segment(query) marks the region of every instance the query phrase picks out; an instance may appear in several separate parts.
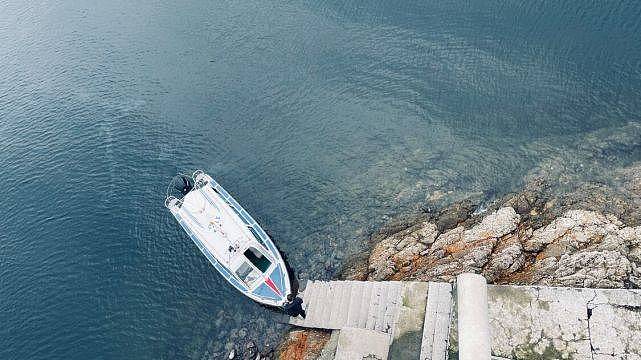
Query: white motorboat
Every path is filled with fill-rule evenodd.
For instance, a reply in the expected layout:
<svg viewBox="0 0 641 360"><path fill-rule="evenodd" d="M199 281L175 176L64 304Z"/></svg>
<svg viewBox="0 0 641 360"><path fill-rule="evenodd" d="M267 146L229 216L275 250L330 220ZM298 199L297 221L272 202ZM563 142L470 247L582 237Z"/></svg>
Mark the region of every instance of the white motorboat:
<svg viewBox="0 0 641 360"><path fill-rule="evenodd" d="M291 290L290 282L285 262L272 240L261 227L232 197L223 187L202 171L198 170L191 177L180 175L173 179L172 184L179 185L182 199L168 194L165 201L165 205L209 261L231 285L250 298L262 304L277 307L282 306Z"/></svg>

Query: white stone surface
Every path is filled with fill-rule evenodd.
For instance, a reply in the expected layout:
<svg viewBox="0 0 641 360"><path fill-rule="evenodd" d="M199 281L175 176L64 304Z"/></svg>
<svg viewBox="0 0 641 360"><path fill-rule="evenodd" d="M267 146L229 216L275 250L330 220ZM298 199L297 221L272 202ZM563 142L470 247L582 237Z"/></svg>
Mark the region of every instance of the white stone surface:
<svg viewBox="0 0 641 360"><path fill-rule="evenodd" d="M458 329L458 338L459 360L490 360L491 356L491 351L490 330L488 316L487 289L486 280L481 275L466 273L457 276Z"/></svg>
<svg viewBox="0 0 641 360"><path fill-rule="evenodd" d="M593 349L594 355L605 355L610 356L615 359L641 359L641 307L601 304L594 307L591 311L591 316L589 320L589 326L591 342Z"/></svg>
<svg viewBox="0 0 641 360"><path fill-rule="evenodd" d="M463 239L467 242L475 241L492 238L499 238L510 233L515 230L520 220L520 216L515 211L512 207L503 207L484 218L481 223L464 232Z"/></svg>
<svg viewBox="0 0 641 360"><path fill-rule="evenodd" d="M590 357L589 336L587 329L587 310L585 306L587 299L579 294L571 294L564 291L550 291L542 297L537 287L489 286L488 290L490 322L492 335L492 351L494 355L516 359L543 358L577 358L581 359Z"/></svg>
<svg viewBox="0 0 641 360"><path fill-rule="evenodd" d="M641 290L617 289L596 289L526 286L505 286L489 285L488 290L488 299L493 355L513 359L549 358L572 359L641 359Z"/></svg>
<svg viewBox="0 0 641 360"><path fill-rule="evenodd" d="M371 330L355 328L342 328L338 337L338 343L334 360L386 360L388 356L389 335L387 334Z"/></svg>

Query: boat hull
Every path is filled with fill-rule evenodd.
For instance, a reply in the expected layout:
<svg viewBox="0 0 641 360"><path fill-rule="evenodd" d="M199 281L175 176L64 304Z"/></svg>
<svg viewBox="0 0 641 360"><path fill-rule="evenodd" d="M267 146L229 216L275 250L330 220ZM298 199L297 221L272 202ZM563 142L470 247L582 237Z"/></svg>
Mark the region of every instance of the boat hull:
<svg viewBox="0 0 641 360"><path fill-rule="evenodd" d="M181 226L203 254L219 273L235 288L253 300L268 306L280 307L286 302L286 296L292 291L285 261L272 240L262 228L244 208L218 183L202 171L196 171L192 177L195 183L194 188L180 199L168 195L165 204Z"/></svg>

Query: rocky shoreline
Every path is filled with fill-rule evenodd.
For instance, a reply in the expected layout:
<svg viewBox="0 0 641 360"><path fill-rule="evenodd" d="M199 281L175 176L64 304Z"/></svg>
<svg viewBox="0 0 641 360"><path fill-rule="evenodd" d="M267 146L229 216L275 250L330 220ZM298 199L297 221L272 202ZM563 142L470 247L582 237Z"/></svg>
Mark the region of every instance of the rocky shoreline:
<svg viewBox="0 0 641 360"><path fill-rule="evenodd" d="M538 194L528 190L507 197L482 214L474 214L475 208L464 202L442 210L435 218L428 215L407 227L378 235L367 261L366 274L362 265L354 267L360 271L347 271L346 276L353 279L382 280L394 280L449 281L462 272L482 273L490 282L501 284L534 284L558 286L615 288L641 287L641 229L639 217L629 217L634 212L621 205L616 197L605 198L598 202L578 208L567 196L561 199L541 196L545 184L538 182L529 187L539 189ZM638 205L641 201L641 164L625 168L626 177L623 184L627 190L627 203ZM583 192L584 197L599 199L598 194Z"/></svg>
<svg viewBox="0 0 641 360"><path fill-rule="evenodd" d="M478 197L462 200L436 210L434 204L426 204L419 213L400 217L369 236L370 249L353 257L338 276L342 279L377 281L390 280L451 281L462 272L482 273L491 283L599 288L641 288L641 163L624 160L628 158L638 159L641 146L641 124L631 123L625 127L614 132L603 131L588 135L572 146L573 151L560 151L558 157L547 160L525 177L523 188L518 192L508 194L490 204L484 204ZM317 359L328 335L319 331L298 330L290 332L278 350L281 359Z"/></svg>

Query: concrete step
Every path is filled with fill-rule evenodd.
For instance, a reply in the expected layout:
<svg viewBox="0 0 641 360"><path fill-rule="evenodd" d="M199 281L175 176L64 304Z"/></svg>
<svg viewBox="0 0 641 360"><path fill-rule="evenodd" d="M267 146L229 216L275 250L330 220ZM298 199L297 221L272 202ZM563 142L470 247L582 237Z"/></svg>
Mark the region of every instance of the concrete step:
<svg viewBox="0 0 641 360"><path fill-rule="evenodd" d="M337 345L334 360L376 359L380 359L384 360L388 359L387 335L375 331L358 328L343 328L338 335Z"/></svg>
<svg viewBox="0 0 641 360"><path fill-rule="evenodd" d="M310 315L308 313L308 326L315 328L322 328L326 322L325 320L331 309L328 308L330 302L328 298L331 294L331 290L328 282L322 281L316 281L313 286L315 287L314 292L314 298L311 303Z"/></svg>
<svg viewBox="0 0 641 360"><path fill-rule="evenodd" d="M318 287L315 280L311 282L309 282L304 292L303 301L303 306L306 311L306 318L301 326L309 327L311 324L312 317L316 307L317 309L318 295L317 296ZM295 319L300 319L299 317Z"/></svg>
<svg viewBox="0 0 641 360"><path fill-rule="evenodd" d="M393 297L393 293L394 289L389 283L384 283L383 288L384 288L383 295L381 299L381 302L378 309L376 313L376 320L374 326L374 330L381 332L386 332L384 331L387 327L385 320L385 316L386 310L390 305L390 301Z"/></svg>
<svg viewBox="0 0 641 360"><path fill-rule="evenodd" d="M428 294L428 283L424 282L415 282L403 282L398 318L394 323L392 339L390 344L389 353L390 359L415 359L419 357L422 339L422 332L424 323L425 311Z"/></svg>
<svg viewBox="0 0 641 360"><path fill-rule="evenodd" d="M358 281L349 281L350 292L348 310L347 318L346 322L346 326L351 327L358 327L358 321L361 305L362 307L361 298L362 294L365 283Z"/></svg>
<svg viewBox="0 0 641 360"><path fill-rule="evenodd" d="M389 282L387 285L389 290L388 291L384 309L382 315L382 321L376 326L375 330L393 335L394 329L398 316L402 302L402 284L399 282Z"/></svg>
<svg viewBox="0 0 641 360"><path fill-rule="evenodd" d="M328 313L326 317L326 324L328 329L339 329L333 325L335 324L345 310L340 308L339 304L340 300L345 284L342 282L335 281L330 283L330 294L328 294Z"/></svg>
<svg viewBox="0 0 641 360"><path fill-rule="evenodd" d="M430 282L428 285L428 292L421 346L420 360L441 360L446 359L448 352L449 335L452 311L452 305L453 301L451 284L447 283L442 283Z"/></svg>
<svg viewBox="0 0 641 360"><path fill-rule="evenodd" d="M335 301L334 306L335 308L332 313L332 317L330 319L330 327L333 329L339 329L345 326L347 322L348 313L349 309L349 302L353 286L348 282L341 282L337 289Z"/></svg>
<svg viewBox="0 0 641 360"><path fill-rule="evenodd" d="M360 306L358 312L357 328L366 328L368 314L371 302L370 298L373 291L372 283L365 283L358 297L360 297Z"/></svg>
<svg viewBox="0 0 641 360"><path fill-rule="evenodd" d="M347 310L343 304L348 299L345 293L349 290L349 286L346 282L340 281L335 282L334 293L332 303L332 311L331 315L328 319L329 323L331 329L340 329L342 326L345 320Z"/></svg>
<svg viewBox="0 0 641 360"><path fill-rule="evenodd" d="M303 297L303 306L306 311L306 318L304 322L308 325L310 322L310 314L313 313L318 306L316 304L318 301L317 295L318 287L315 281L309 281L305 290L305 293Z"/></svg>
<svg viewBox="0 0 641 360"><path fill-rule="evenodd" d="M386 287L380 282L374 282L372 286L373 288L370 299L370 310L369 308L366 324L366 328L371 330L375 330L375 325L377 321L377 313L378 313L383 300L384 300Z"/></svg>
<svg viewBox="0 0 641 360"><path fill-rule="evenodd" d="M454 301L452 287L449 283L401 282L323 281L308 281L301 295L308 318L289 318L289 323L297 326L328 329L340 329L335 358L352 359L362 355L363 351L376 350L379 355L393 359L415 359L420 353L420 360L436 360L446 359ZM457 277L458 331L459 359L489 359L489 330L487 310L487 290L484 280L477 275L467 274Z"/></svg>
<svg viewBox="0 0 641 360"><path fill-rule="evenodd" d="M290 318L289 323L293 325L312 328L339 329L350 327L374 330L391 335L398 317L399 309L402 304L402 296L403 286L401 282L327 281L308 281L302 295L304 308L307 312L307 319L295 318Z"/></svg>

